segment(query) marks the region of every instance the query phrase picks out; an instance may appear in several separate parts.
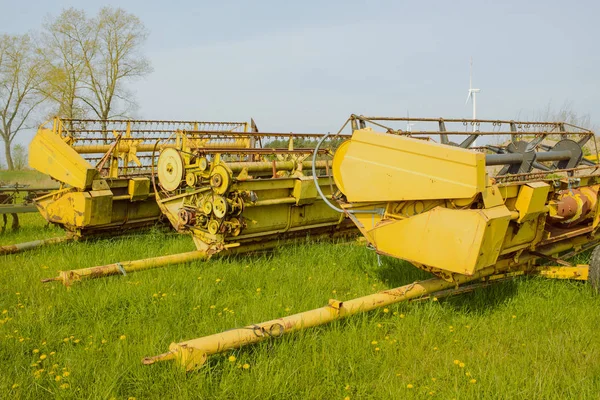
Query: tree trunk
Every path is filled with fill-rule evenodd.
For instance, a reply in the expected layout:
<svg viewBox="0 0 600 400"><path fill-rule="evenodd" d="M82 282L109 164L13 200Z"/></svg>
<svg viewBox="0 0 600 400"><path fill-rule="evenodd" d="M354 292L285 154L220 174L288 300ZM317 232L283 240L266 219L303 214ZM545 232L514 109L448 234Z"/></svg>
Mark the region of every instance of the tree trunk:
<svg viewBox="0 0 600 400"><path fill-rule="evenodd" d="M10 141L9 141L5 139L4 141L5 145L5 156L8 170L14 170L14 166L12 157L11 152Z"/></svg>

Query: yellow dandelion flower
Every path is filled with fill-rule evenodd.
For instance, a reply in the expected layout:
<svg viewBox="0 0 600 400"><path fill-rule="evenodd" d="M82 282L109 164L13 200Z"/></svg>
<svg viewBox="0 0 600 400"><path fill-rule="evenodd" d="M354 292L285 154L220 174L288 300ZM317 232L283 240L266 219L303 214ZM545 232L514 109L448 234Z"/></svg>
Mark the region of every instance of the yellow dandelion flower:
<svg viewBox="0 0 600 400"><path fill-rule="evenodd" d="M381 348L377 347L373 350L378 351L380 351L380 349Z"/></svg>
<svg viewBox="0 0 600 400"><path fill-rule="evenodd" d="M34 349L33 352L35 354L39 353L39 349Z"/></svg>
<svg viewBox="0 0 600 400"><path fill-rule="evenodd" d="M164 292L162 295L163 298L167 296L166 292L165 294Z"/></svg>
<svg viewBox="0 0 600 400"><path fill-rule="evenodd" d="M69 338L65 338L64 337L63 342L65 342L65 343L69 341Z"/></svg>
<svg viewBox="0 0 600 400"><path fill-rule="evenodd" d="M157 292L156 294L155 292L153 295L154 298L157 298L158 296Z"/></svg>
<svg viewBox="0 0 600 400"><path fill-rule="evenodd" d="M436 347L433 348L434 351L437 351L438 349L437 345Z"/></svg>
<svg viewBox="0 0 600 400"><path fill-rule="evenodd" d="M261 288L260 287L256 289L256 292L261 292Z"/></svg>
<svg viewBox="0 0 600 400"><path fill-rule="evenodd" d="M378 343L378 342L374 340L370 343L373 345L379 344Z"/></svg>
<svg viewBox="0 0 600 400"><path fill-rule="evenodd" d="M5 308L2 312L2 314L7 314L8 312L7 308L6 310Z"/></svg>
<svg viewBox="0 0 600 400"><path fill-rule="evenodd" d="M21 343L25 341L25 339L24 338L20 338L19 341L20 343L21 341Z"/></svg>
<svg viewBox="0 0 600 400"><path fill-rule="evenodd" d="M68 371L64 371L62 375L64 377L68 377L70 374L70 372Z"/></svg>
<svg viewBox="0 0 600 400"><path fill-rule="evenodd" d="M290 310L289 306L288 308L287 306L285 309L286 312L289 312Z"/></svg>
<svg viewBox="0 0 600 400"><path fill-rule="evenodd" d="M388 308L384 308L383 311L385 313L389 313L389 309Z"/></svg>
<svg viewBox="0 0 600 400"><path fill-rule="evenodd" d="M45 346L47 342L45 341L44 341L40 344L43 346Z"/></svg>
<svg viewBox="0 0 600 400"><path fill-rule="evenodd" d="M122 335L118 338L121 340L125 340L126 339L126 335Z"/></svg>
<svg viewBox="0 0 600 400"><path fill-rule="evenodd" d="M336 294L338 292L336 290L332 290L332 294Z"/></svg>
<svg viewBox="0 0 600 400"><path fill-rule="evenodd" d="M208 308L213 309L217 308L216 307L215 305L212 305Z"/></svg>
<svg viewBox="0 0 600 400"><path fill-rule="evenodd" d="M74 343L78 344L76 343L80 343L80 339L76 339L75 338Z"/></svg>
<svg viewBox="0 0 600 400"><path fill-rule="evenodd" d="M346 385L344 389L346 390L350 390L350 385Z"/></svg>
<svg viewBox="0 0 600 400"><path fill-rule="evenodd" d="M398 312L396 311L392 313L394 314L392 315L397 316L398 314Z"/></svg>
<svg viewBox="0 0 600 400"><path fill-rule="evenodd" d="M56 383L57 382L61 380L63 378L59 375L58 374L55 378Z"/></svg>
<svg viewBox="0 0 600 400"><path fill-rule="evenodd" d="M452 362L456 365L457 365L461 362L459 360L455 360Z"/></svg>
<svg viewBox="0 0 600 400"><path fill-rule="evenodd" d="M220 277L219 279L218 277L216 280L216 283L220 283L221 281Z"/></svg>
<svg viewBox="0 0 600 400"><path fill-rule="evenodd" d="M136 398L134 397L128 397L128 400L136 400Z"/></svg>
<svg viewBox="0 0 600 400"><path fill-rule="evenodd" d="M411 384L407 384L407 388L409 389L413 389L415 387Z"/></svg>
<svg viewBox="0 0 600 400"><path fill-rule="evenodd" d="M60 389L65 390L69 388L71 386L67 383L64 383L60 385Z"/></svg>
<svg viewBox="0 0 600 400"><path fill-rule="evenodd" d="M462 368L466 367L465 366L465 363L461 362L460 364L459 362L459 367Z"/></svg>
<svg viewBox="0 0 600 400"><path fill-rule="evenodd" d="M471 377L471 373L470 372L466 372L465 375L465 376L470 377Z"/></svg>
<svg viewBox="0 0 600 400"><path fill-rule="evenodd" d="M45 360L47 357L47 355L45 354L43 354L39 356L40 360Z"/></svg>
<svg viewBox="0 0 600 400"><path fill-rule="evenodd" d="M512 318L515 319L516 317L516 315L512 315Z"/></svg>
<svg viewBox="0 0 600 400"><path fill-rule="evenodd" d="M11 388L14 389L18 388L20 385L16 383L14 384L13 384Z"/></svg>
<svg viewBox="0 0 600 400"><path fill-rule="evenodd" d="M399 318L400 317L401 318L405 318L405 315L404 314L400 314Z"/></svg>
<svg viewBox="0 0 600 400"><path fill-rule="evenodd" d="M107 342L107 340L103 339L101 340L101 344L106 344Z"/></svg>
<svg viewBox="0 0 600 400"><path fill-rule="evenodd" d="M248 369L250 368L250 365L246 363L244 364L243 364L242 368L247 370Z"/></svg>
<svg viewBox="0 0 600 400"><path fill-rule="evenodd" d="M389 336L385 336L385 340L389 340Z"/></svg>
<svg viewBox="0 0 600 400"><path fill-rule="evenodd" d="M350 400L350 398L351 397L347 396L343 399L346 400Z"/></svg>
<svg viewBox="0 0 600 400"><path fill-rule="evenodd" d="M433 301L437 302L438 300L438 298L437 297L433 297Z"/></svg>
<svg viewBox="0 0 600 400"><path fill-rule="evenodd" d="M382 328L382 324L378 323L377 326L378 328Z"/></svg>
<svg viewBox="0 0 600 400"><path fill-rule="evenodd" d="M431 378L432 382L438 381L437 380L437 378L433 377Z"/></svg>
<svg viewBox="0 0 600 400"><path fill-rule="evenodd" d="M76 338L73 336L68 337L71 339L72 339Z"/></svg>
<svg viewBox="0 0 600 400"><path fill-rule="evenodd" d="M230 355L232 356L229 356L228 360L233 363L234 362L236 361L236 357L234 355Z"/></svg>
<svg viewBox="0 0 600 400"><path fill-rule="evenodd" d="M53 351L48 354L51 356L52 356L56 354L56 353L57 352Z"/></svg>
<svg viewBox="0 0 600 400"><path fill-rule="evenodd" d="M472 383L470 384L474 384L478 381L476 379L472 379L468 382Z"/></svg>
<svg viewBox="0 0 600 400"><path fill-rule="evenodd" d="M434 391L430 391L428 394L431 396L433 396L435 392Z"/></svg>

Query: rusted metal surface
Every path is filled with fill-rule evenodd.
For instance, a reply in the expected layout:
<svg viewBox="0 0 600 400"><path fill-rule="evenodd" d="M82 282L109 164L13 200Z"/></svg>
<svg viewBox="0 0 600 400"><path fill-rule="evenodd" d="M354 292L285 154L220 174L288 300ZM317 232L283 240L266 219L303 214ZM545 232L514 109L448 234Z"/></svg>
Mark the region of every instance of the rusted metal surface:
<svg viewBox="0 0 600 400"><path fill-rule="evenodd" d="M10 245L0 246L0 255L11 254L17 253L22 251L29 250L40 247L55 244L62 243L74 240L73 236L65 236L47 239L38 240L16 244Z"/></svg>

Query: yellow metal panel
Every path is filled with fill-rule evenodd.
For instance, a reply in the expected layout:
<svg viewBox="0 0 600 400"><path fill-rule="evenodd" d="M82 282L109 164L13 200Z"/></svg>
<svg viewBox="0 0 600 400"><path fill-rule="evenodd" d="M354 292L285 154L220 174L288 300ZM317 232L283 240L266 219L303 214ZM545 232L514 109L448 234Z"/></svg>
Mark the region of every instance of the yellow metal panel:
<svg viewBox="0 0 600 400"><path fill-rule="evenodd" d="M446 199L470 198L485 189L485 154L460 148L402 136L373 132L370 128L355 131L350 142L341 146L334 157L333 170L336 183L350 202Z"/></svg>
<svg viewBox="0 0 600 400"><path fill-rule="evenodd" d="M150 180L147 178L131 178L128 183L128 193L131 199L131 201L144 200L148 197L149 193L150 185Z"/></svg>
<svg viewBox="0 0 600 400"><path fill-rule="evenodd" d="M296 200L296 204L300 205L313 203L316 199L317 195L317 191L312 176L301 176L297 178L294 184L294 188L292 194Z"/></svg>
<svg viewBox="0 0 600 400"><path fill-rule="evenodd" d="M490 208L502 205L504 205L504 200L500 191L497 186L489 186L482 192L482 196L485 208Z"/></svg>
<svg viewBox="0 0 600 400"><path fill-rule="evenodd" d="M546 201L550 187L551 186L543 182L532 182L521 186L515 205L515 207L519 212L519 218L517 222L521 223L526 220L534 218L538 214L546 211Z"/></svg>
<svg viewBox="0 0 600 400"><path fill-rule="evenodd" d="M503 242L510 219L510 211L503 205L491 209L475 210L457 210L438 207L428 212L402 220L391 220L382 222L369 232L370 240L380 252L399 258L452 272L468 275L472 275L476 270L495 263Z"/></svg>
<svg viewBox="0 0 600 400"><path fill-rule="evenodd" d="M58 180L74 187L82 189L91 186L92 182L98 175L98 171L84 159L71 147L49 129L40 128L31 142L29 146L29 166Z"/></svg>

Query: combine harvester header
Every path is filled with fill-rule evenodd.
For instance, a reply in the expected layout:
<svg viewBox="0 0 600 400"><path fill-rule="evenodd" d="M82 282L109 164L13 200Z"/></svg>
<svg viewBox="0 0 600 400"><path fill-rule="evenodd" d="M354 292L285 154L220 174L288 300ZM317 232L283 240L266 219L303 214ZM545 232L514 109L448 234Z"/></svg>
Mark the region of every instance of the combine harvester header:
<svg viewBox="0 0 600 400"><path fill-rule="evenodd" d="M201 366L209 355L325 323L354 314L425 296L440 296L459 293L520 275L538 275L562 279L588 280L597 289L600 285L600 250L593 250L590 265L573 265L567 259L597 245L600 240L599 166L583 157L585 144L590 143L597 154L594 132L559 122L527 122L483 120L421 119L367 117L352 115L348 121L353 131L351 139L340 145L334 156L332 168L335 185L340 191L333 200L316 185L322 200L335 211L344 212L355 224L369 243L379 254L407 260L416 267L434 274L433 278L348 301L330 300L325 307L180 343L173 343L167 353L144 359L145 364L174 359L188 371ZM435 127L429 130L406 132L393 126L410 122ZM481 144L493 134L495 143L508 143L470 148L477 138ZM320 166L315 165L320 149L318 145L313 154L313 172ZM314 174L315 183L321 180Z"/></svg>
<svg viewBox="0 0 600 400"><path fill-rule="evenodd" d="M330 150L318 150L315 165L320 176L314 180L311 173L313 148L295 148L294 140L313 140L314 144L323 135L290 133L240 133L190 130L176 132L172 146L156 145L158 156L152 176L154 202L177 232L192 235L197 251L132 261L125 261L107 265L60 272L58 276L43 281L61 281L65 286L80 280L122 274L196 260L205 260L215 255L228 255L267 250L279 245L305 240L309 234L312 239L333 239L357 234L356 228L343 212L331 209L318 194L330 199L336 191L330 176L332 163ZM274 144L280 146L282 142L288 145L284 148L268 147ZM217 143L224 145L206 146L207 140Z"/></svg>
<svg viewBox="0 0 600 400"><path fill-rule="evenodd" d="M248 131L250 123L242 122L160 121L144 120L93 120L57 118L41 126L29 146L29 163L31 167L51 177L60 183L60 188L35 199L35 204L42 215L48 222L61 226L68 234L64 237L0 247L0 254L11 253L48 244L104 235L115 235L128 230L150 226L157 222L161 214L155 200L151 183L152 155L159 140L164 148L177 146L175 132L188 129L209 129L213 132L227 132L231 135ZM203 146L211 147L224 145L221 140L207 137ZM250 126L255 129L253 121Z"/></svg>

